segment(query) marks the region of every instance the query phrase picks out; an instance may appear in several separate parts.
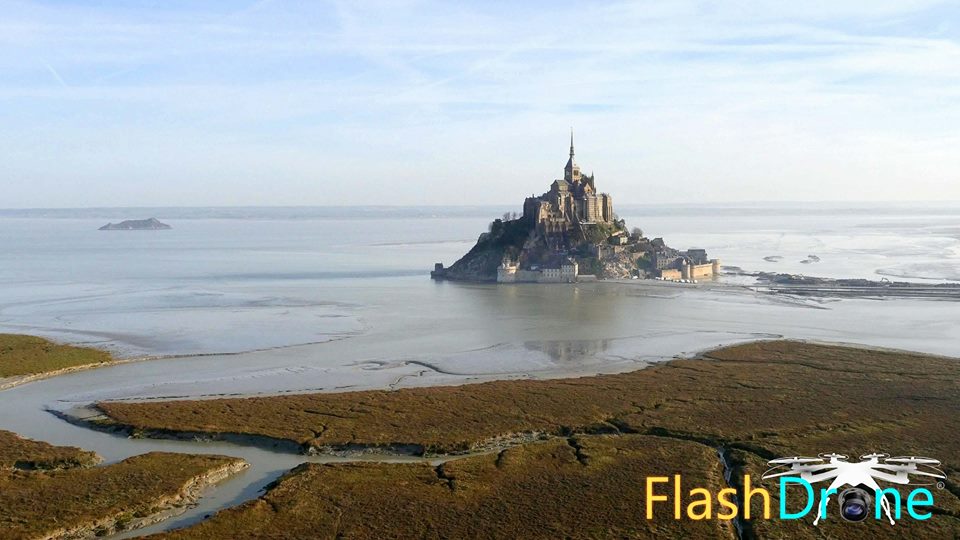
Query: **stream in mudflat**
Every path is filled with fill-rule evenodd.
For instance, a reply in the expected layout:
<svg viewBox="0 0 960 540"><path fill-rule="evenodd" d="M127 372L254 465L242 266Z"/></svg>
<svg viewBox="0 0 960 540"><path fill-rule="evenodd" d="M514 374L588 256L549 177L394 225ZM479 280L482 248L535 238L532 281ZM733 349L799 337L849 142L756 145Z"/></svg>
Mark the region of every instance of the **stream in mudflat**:
<svg viewBox="0 0 960 540"><path fill-rule="evenodd" d="M735 284L688 285L654 282L497 286L431 282L426 275L433 261L450 262L468 249L485 220L479 218L362 220L168 220L176 229L157 233L98 233L95 229L102 219L0 219L0 331L38 334L65 341L105 347L123 357L158 356L162 358L67 374L0 392L0 427L37 440L95 450L109 462L150 451L226 454L246 459L252 467L207 493L197 507L180 516L125 535L139 535L189 524L214 511L254 498L271 480L302 462L343 460L332 456L311 457L221 442L130 439L69 424L50 413L103 400L192 398L457 384L496 379L557 377L632 370L659 361L734 342L779 337L854 343L960 356L960 321L954 301L797 298L768 294ZM947 281L957 269L960 242L954 214L921 228L912 224L919 216L825 215L795 218L793 227L772 216L715 222L682 213L640 221L648 232L681 247L704 247L730 264L746 268L803 270L807 254L817 252L822 262L807 272L841 278L849 271ZM770 255L783 255L786 262L763 261Z"/></svg>

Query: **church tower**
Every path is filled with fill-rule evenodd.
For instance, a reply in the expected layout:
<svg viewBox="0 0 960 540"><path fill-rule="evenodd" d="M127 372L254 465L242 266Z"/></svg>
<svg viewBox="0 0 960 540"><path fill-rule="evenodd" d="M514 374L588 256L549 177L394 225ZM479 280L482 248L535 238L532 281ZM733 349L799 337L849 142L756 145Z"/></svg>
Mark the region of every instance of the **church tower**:
<svg viewBox="0 0 960 540"><path fill-rule="evenodd" d="M571 128L569 159L564 169L564 179L568 182L575 183L579 183L581 179L581 172L579 166L575 163L574 154L574 148L573 129Z"/></svg>

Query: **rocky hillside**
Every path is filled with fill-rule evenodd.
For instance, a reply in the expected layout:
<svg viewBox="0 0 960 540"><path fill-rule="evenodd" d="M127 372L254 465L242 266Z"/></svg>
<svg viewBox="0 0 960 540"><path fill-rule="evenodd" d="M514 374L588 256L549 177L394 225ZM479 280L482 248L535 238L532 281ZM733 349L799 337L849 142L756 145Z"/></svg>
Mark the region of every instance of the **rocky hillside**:
<svg viewBox="0 0 960 540"><path fill-rule="evenodd" d="M450 267L434 272L433 277L462 281L494 282L497 278L497 268L506 260L519 264L521 268L545 267L556 263L558 258L569 257L579 262L581 274L592 274L607 278L629 278L635 270L639 253L612 249L608 240L613 234L627 234L624 223L620 221L609 223L584 225L564 236L558 246L556 238L549 240L541 235L530 220L521 218L506 221L498 219L491 223L489 232L481 234L473 248Z"/></svg>
<svg viewBox="0 0 960 540"><path fill-rule="evenodd" d="M449 268L445 268L441 274L434 277L441 277L445 279L488 282L496 281L497 269L505 257L516 259L520 256L525 244L533 231L533 225L529 221L521 219L506 221L498 219L491 223L490 231L480 235L476 244L471 250Z"/></svg>

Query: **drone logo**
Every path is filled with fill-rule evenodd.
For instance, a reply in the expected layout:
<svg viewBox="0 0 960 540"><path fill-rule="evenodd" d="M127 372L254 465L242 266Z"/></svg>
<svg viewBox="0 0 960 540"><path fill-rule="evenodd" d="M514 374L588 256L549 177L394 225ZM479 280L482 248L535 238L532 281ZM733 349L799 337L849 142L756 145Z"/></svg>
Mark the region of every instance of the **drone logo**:
<svg viewBox="0 0 960 540"><path fill-rule="evenodd" d="M881 519L881 508L891 525L896 524L890 508L892 498L897 520L901 515L901 496L898 490L891 488L882 489L877 481L900 485L923 486L936 485L941 488L945 474L938 468L940 460L922 457L891 457L887 454L873 453L861 456L859 462L849 462L846 455L821 453L818 458L804 457L794 457L775 459L768 462L772 467L761 478L766 479L780 478L780 513L782 519L799 519L811 511L813 502L813 484L833 480L826 489L821 489L817 516L812 524L816 525L825 518L830 496L837 493L841 516L847 521L860 522L867 518L875 499L875 519ZM907 511L913 519L929 519L931 514L916 512L917 507L933 506L933 495L927 488L916 488L907 497ZM799 484L807 490L807 504L802 512L792 513L786 511L786 484ZM915 477L923 477L924 482L918 482Z"/></svg>

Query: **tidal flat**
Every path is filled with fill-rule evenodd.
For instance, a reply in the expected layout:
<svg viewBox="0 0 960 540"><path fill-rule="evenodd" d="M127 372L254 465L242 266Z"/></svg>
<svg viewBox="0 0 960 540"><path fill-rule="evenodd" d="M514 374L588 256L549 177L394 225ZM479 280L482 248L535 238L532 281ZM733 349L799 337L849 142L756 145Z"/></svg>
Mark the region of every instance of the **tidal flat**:
<svg viewBox="0 0 960 540"><path fill-rule="evenodd" d="M251 398L137 403L98 403L111 427L144 436L177 432L256 435L294 442L305 451L322 452L338 448L414 446L424 453L483 452L442 464L310 464L290 472L262 498L219 513L209 520L172 534L174 538L213 538L229 529L234 537L269 538L288 530L295 537L452 537L460 533L512 537L637 537L746 538L809 537L940 538L960 535L960 417L960 364L954 359L901 352L790 341L762 341L713 350L690 359L678 359L630 373L543 381L501 381L461 386ZM927 521L902 520L894 527L881 522L847 524L835 516L814 529L809 520L694 524L670 519L645 520L643 484L647 476L688 475L706 487L728 485L740 490L744 474L759 479L772 457L838 452L855 457L870 452L931 456L942 461L948 479L935 491L934 517ZM522 434L537 434L538 441L509 445L491 452L490 441L510 441ZM504 505L516 505L526 511L504 511Z"/></svg>

